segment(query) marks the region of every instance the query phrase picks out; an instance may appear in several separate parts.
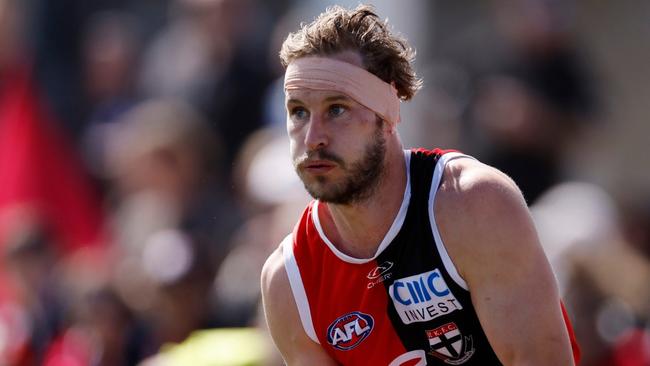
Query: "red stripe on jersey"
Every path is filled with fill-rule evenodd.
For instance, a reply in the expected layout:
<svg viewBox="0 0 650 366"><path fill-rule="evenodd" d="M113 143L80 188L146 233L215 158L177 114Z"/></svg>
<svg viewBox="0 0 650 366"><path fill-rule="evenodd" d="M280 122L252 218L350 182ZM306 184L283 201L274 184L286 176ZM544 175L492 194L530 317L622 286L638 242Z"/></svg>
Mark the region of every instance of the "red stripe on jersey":
<svg viewBox="0 0 650 366"><path fill-rule="evenodd" d="M427 149L423 148L414 148L410 150L414 153L421 153L428 156L440 156L447 153L455 152L459 152L458 150L452 149L444 149L436 148L432 150Z"/></svg>
<svg viewBox="0 0 650 366"><path fill-rule="evenodd" d="M573 356L575 365L578 365L581 357L581 351L570 320L567 312L562 301L560 304L562 313L567 329L570 338L572 349Z"/></svg>

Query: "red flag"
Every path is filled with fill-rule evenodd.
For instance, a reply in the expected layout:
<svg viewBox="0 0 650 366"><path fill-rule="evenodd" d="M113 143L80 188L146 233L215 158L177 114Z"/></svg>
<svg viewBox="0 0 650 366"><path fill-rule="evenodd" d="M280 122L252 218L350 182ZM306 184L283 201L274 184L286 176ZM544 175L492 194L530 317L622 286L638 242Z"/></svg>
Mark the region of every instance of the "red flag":
<svg viewBox="0 0 650 366"><path fill-rule="evenodd" d="M34 208L37 214L52 231L55 240L60 243L64 252L69 252L79 248L104 244L102 227L103 217L100 202L74 150L53 121L53 117L48 112L31 82L27 68L13 73L0 84L0 217L9 210L17 205L28 205ZM0 242L9 228L0 226Z"/></svg>

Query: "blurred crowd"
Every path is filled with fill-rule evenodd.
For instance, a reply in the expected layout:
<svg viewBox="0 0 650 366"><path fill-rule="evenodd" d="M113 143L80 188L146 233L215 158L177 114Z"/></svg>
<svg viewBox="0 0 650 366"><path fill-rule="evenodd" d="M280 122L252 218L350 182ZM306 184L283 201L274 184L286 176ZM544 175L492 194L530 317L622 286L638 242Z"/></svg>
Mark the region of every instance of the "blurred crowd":
<svg viewBox="0 0 650 366"><path fill-rule="evenodd" d="M309 199L291 166L286 135L281 66L276 55L285 36L331 4L323 1L201 0L0 0L0 365L281 365L266 333L259 302L259 275L265 259L289 231ZM619 184L628 177L598 151L615 122L608 83L622 82L581 38L592 23L577 1L536 0L475 2L450 0L393 2L376 1L377 11L410 39L418 51L416 67L426 84L413 103L404 106L400 131L406 146L458 148L506 172L517 182L529 204L581 344L584 366L650 366L650 189L627 189ZM589 8L591 17L620 17L619 22L635 22L597 7ZM641 5L639 18L647 24L650 7ZM625 68L624 53L613 68ZM341 1L342 6L356 6L357 2ZM647 26L638 40L650 35Z"/></svg>

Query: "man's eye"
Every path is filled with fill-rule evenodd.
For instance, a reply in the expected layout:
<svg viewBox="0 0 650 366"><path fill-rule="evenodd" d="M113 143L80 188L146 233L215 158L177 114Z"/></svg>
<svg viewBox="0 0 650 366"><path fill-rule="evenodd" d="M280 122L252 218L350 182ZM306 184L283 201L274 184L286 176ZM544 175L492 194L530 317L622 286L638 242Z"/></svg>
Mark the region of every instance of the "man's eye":
<svg viewBox="0 0 650 366"><path fill-rule="evenodd" d="M341 105L333 105L329 107L329 112L332 117L337 117L341 115L347 110L346 107L345 107Z"/></svg>
<svg viewBox="0 0 650 366"><path fill-rule="evenodd" d="M290 114L292 118L299 119L303 119L308 117L308 113L306 109L302 107L295 107L290 110Z"/></svg>

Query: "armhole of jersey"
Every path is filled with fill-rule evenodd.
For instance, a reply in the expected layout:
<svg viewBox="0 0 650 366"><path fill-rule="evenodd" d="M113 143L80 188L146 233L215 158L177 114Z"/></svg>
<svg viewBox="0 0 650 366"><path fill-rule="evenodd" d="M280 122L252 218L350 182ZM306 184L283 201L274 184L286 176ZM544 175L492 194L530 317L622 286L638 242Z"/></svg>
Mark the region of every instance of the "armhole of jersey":
<svg viewBox="0 0 650 366"><path fill-rule="evenodd" d="M436 194L441 182L446 164L451 160L459 158L469 158L474 159L473 157L455 152L450 152L440 156L434 170L430 189L428 209L429 209L429 218L437 249L446 270L454 281L461 287L466 290L469 291L467 284L458 272L446 249L436 223L434 209Z"/></svg>
<svg viewBox="0 0 650 366"><path fill-rule="evenodd" d="M309 304L298 266L293 251L293 234L289 234L282 242L282 247L285 267L294 298L300 317L303 328L310 339L319 344L320 344L313 325Z"/></svg>

